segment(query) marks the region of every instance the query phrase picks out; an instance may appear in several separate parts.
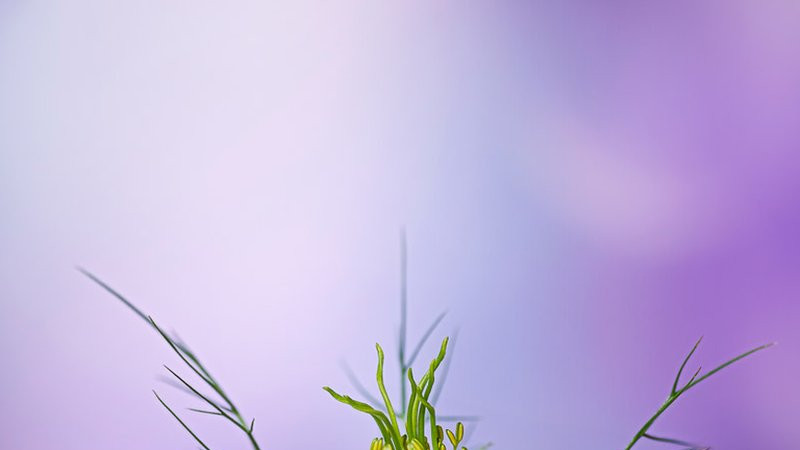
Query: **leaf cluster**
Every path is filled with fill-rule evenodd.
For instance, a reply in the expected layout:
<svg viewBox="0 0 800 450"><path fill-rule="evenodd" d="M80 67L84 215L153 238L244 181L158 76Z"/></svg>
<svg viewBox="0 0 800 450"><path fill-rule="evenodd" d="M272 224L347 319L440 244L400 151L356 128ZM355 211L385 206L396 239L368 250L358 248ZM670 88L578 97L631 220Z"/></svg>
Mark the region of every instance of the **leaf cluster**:
<svg viewBox="0 0 800 450"><path fill-rule="evenodd" d="M407 346L408 311L407 280L407 247L405 233L401 233L400 320L398 346L399 385L400 389L399 408L395 408L386 390L383 371L384 353L380 345L376 344L378 355L378 370L376 378L382 400L370 393L345 363L344 369L352 385L367 402L362 402L345 395L341 395L329 387L323 388L337 400L373 417L381 433L381 437L372 442L374 448L415 449L417 445L438 450L444 443L445 430L437 424L437 419L441 422L457 422L455 435L449 429L447 435L458 436L457 440L450 440L455 449L463 439L464 422L477 423L479 417L461 415L447 416L437 415L434 407L446 381L458 332L453 332L453 339L445 338L436 357L430 364L426 372L418 382L414 378L412 368L422 350L429 339L446 316L446 311L436 316L410 352ZM435 373L440 367L438 383L434 383ZM405 433L401 432L399 420L403 420ZM450 344L450 356L445 358L448 344ZM430 422L430 431L426 436L425 427ZM491 443L479 447L488 448Z"/></svg>
<svg viewBox="0 0 800 450"><path fill-rule="evenodd" d="M323 387L334 399L350 406L356 410L370 415L377 424L381 437L372 441L371 450L393 449L398 450L446 450L445 435L456 450L464 437L464 426L461 421L456 424L455 430L446 430L437 424L436 410L429 399L435 382L435 373L444 360L449 339L445 338L436 357L429 364L428 369L418 382L414 378L412 368L408 369L407 375L411 389L403 431L398 423L397 415L386 389L383 376L384 352L380 345L376 344L378 360L376 379L383 400L386 413L367 404L338 393L329 387ZM427 434L425 429L427 423L431 426ZM465 446L460 450L466 450Z"/></svg>

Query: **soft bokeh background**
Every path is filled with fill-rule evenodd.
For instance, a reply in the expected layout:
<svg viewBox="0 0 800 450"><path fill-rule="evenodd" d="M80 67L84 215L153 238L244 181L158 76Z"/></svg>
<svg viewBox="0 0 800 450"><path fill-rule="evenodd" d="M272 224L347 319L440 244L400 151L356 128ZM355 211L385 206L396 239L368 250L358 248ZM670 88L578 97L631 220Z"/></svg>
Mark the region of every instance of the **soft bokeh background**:
<svg viewBox="0 0 800 450"><path fill-rule="evenodd" d="M707 338L692 365L709 367L754 345L774 340L781 344L701 385L666 414L652 431L732 450L800 448L800 237L800 3L791 0L636 2L369 2L47 1L1 0L0 5L0 343L0 447L4 449L196 448L149 393L155 386L177 407L197 405L156 380L164 361L176 366L174 355L141 322L73 269L76 263L90 268L192 343L251 417L265 449L364 449L375 434L371 421L332 401L319 387L327 384L352 393L339 365L344 358L368 381L374 372L374 341L393 347L397 330L400 227L408 230L411 337L418 337L439 310L451 311L436 338L459 328L458 346L440 411L482 415L473 442L491 440L504 449L620 449L665 397L680 359L700 334ZM192 417L191 421L216 448L247 448L239 434L209 417Z"/></svg>

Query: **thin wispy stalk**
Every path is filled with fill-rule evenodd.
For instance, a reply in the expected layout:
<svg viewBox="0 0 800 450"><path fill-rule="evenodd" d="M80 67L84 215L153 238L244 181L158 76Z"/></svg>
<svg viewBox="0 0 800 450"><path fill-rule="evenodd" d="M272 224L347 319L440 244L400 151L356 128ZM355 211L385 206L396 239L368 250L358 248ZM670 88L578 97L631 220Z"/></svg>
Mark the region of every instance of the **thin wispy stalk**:
<svg viewBox="0 0 800 450"><path fill-rule="evenodd" d="M254 450L261 450L253 432L254 419L248 422L222 387L187 344L174 333L170 335L161 328L150 316L146 314L129 300L98 277L85 269L77 267L79 271L120 301L158 333L181 360L196 376L223 401L217 402L201 392L171 369L165 366L170 373L179 381L179 383L169 379L168 383L175 386L201 400L212 407L213 411L189 409L197 413L218 415L233 423L239 429L245 433L249 442ZM203 447L207 448L178 416L155 394L157 398Z"/></svg>
<svg viewBox="0 0 800 450"><path fill-rule="evenodd" d="M407 262L408 258L407 251L407 237L405 229L402 229L400 239L400 251L401 255L400 268L400 320L398 350L398 361L400 369L399 379L400 385L400 402L401 406L400 415L405 417L406 411L406 373L407 369L406 362L407 317L408 304L407 293Z"/></svg>
<svg viewBox="0 0 800 450"><path fill-rule="evenodd" d="M180 424L195 440L199 444L206 450L211 450L196 434L167 404L163 401L156 391L153 392L157 399L169 412Z"/></svg>
<svg viewBox="0 0 800 450"><path fill-rule="evenodd" d="M645 438L657 442L667 443L676 445L684 447L691 449L698 449L701 447L683 440L661 437L652 435L647 433L642 436Z"/></svg>
<svg viewBox="0 0 800 450"><path fill-rule="evenodd" d="M680 386L683 372L688 362L697 349L702 340L702 336L695 344L691 350L684 359L678 371L670 391L669 395L665 401L637 432L624 450L629 450L635 446L641 439L649 439L655 441L690 447L690 450L700 448L682 440L670 438L656 437L649 433L649 430L660 416L685 393L700 383L729 366L751 355L774 345L774 343L767 344L754 348L731 359L702 375L700 373L702 368L698 368L686 383Z"/></svg>
<svg viewBox="0 0 800 450"><path fill-rule="evenodd" d="M437 415L438 419L443 422L477 422L481 420L481 416L466 416L444 415ZM435 404L432 400L430 401Z"/></svg>
<svg viewBox="0 0 800 450"><path fill-rule="evenodd" d="M398 419L406 420L408 389L407 371L414 364L425 345L447 315L447 311L440 312L430 323L423 334L409 353L408 342L408 309L408 250L406 233L403 228L400 233L400 313L397 354L398 358L398 377L400 381L399 407L395 413ZM353 372L346 362L342 362L342 368L351 384L362 398L374 408L386 412L384 403L371 393ZM435 404L438 400L447 379L458 330L457 328L453 334L450 355L444 363L441 382L436 385L430 401ZM467 422L480 420L476 415L452 415L446 417L452 421L463 421Z"/></svg>

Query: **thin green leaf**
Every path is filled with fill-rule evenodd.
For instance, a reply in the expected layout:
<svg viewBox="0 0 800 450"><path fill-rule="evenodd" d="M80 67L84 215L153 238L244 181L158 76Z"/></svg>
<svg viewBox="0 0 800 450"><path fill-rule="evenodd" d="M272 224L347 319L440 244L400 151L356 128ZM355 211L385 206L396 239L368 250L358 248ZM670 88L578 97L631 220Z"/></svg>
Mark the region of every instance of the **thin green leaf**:
<svg viewBox="0 0 800 450"><path fill-rule="evenodd" d="M410 367L415 361L424 345L431 335L447 314L446 310L439 315L429 327L424 334L415 348L408 362L404 364L406 367Z"/></svg>
<svg viewBox="0 0 800 450"><path fill-rule="evenodd" d="M688 354L683 361L675 378L671 392L674 394L676 393L680 378L685 367L691 357L697 349L703 338L702 335L696 342L691 350Z"/></svg>
<svg viewBox="0 0 800 450"><path fill-rule="evenodd" d="M164 330L158 326L152 317L148 316L148 319L151 324L167 343L170 347L189 368L201 379L214 389L215 383L211 380L210 380L197 368L187 360L187 358L177 347L170 336L168 336Z"/></svg>
<svg viewBox="0 0 800 450"><path fill-rule="evenodd" d="M206 374L200 376L209 384L215 383L199 361L183 342L176 342L171 338L153 322L152 318L145 313L119 292L111 287L97 276L82 267L78 266L76 269L102 288L120 301L138 316L159 332L167 341L170 345L194 371L198 371L181 353L182 349L190 359L198 364L201 371L206 372Z"/></svg>
<svg viewBox="0 0 800 450"><path fill-rule="evenodd" d="M87 270L77 265L76 269L120 301L136 314L145 321L149 323L148 316L117 291L112 288L103 281Z"/></svg>
<svg viewBox="0 0 800 450"><path fill-rule="evenodd" d="M660 437L645 433L643 437L653 441L678 445L692 448L699 447L694 444L684 441L676 439Z"/></svg>
<svg viewBox="0 0 800 450"><path fill-rule="evenodd" d="M407 376L411 387L411 393L408 406L408 414L406 418L406 426L407 434L409 439L418 439L424 436L424 430L418 428L417 420L418 412L418 407L420 395L420 391L413 375L413 369L409 368L407 372Z"/></svg>
<svg viewBox="0 0 800 450"><path fill-rule="evenodd" d="M204 375L199 369L189 362L184 354L177 346L170 336L169 337L162 328L156 324L152 317L148 317L151 324L186 365L202 380L208 385L227 403L231 410L238 420L238 424L244 427L245 423L241 415L235 406L218 384Z"/></svg>
<svg viewBox="0 0 800 450"><path fill-rule="evenodd" d="M459 329L457 327L452 334L452 338L450 340L447 356L443 363L439 380L434 390L430 401L436 405L446 383L449 373L452 360L453 360L459 333Z"/></svg>
<svg viewBox="0 0 800 450"><path fill-rule="evenodd" d="M226 417L233 421L240 428L246 431L254 450L259 450L259 446L251 432L247 432L246 423L243 417L234 404L214 378L197 357L179 337L172 338L156 324L154 320L122 295L90 272L78 266L77 270L115 297L156 330L187 366L223 399L227 406L219 405L204 396L201 397L221 412ZM232 419L226 412L233 414L236 419ZM195 393L188 389L188 393Z"/></svg>
<svg viewBox="0 0 800 450"><path fill-rule="evenodd" d="M211 411L193 408L187 408L187 410L198 413L210 415L214 415L221 416L222 414L216 411Z"/></svg>
<svg viewBox="0 0 800 450"><path fill-rule="evenodd" d="M407 317L407 244L405 228L402 228L400 235L401 266L400 281L400 326L398 340L398 359L400 370L400 393L401 415L405 416L406 412L406 388L405 373L407 367L405 363L406 359Z"/></svg>
<svg viewBox="0 0 800 450"><path fill-rule="evenodd" d="M441 422L445 423L464 422L479 422L482 418L479 416L470 416L448 415L440 415L436 418Z"/></svg>
<svg viewBox="0 0 800 450"><path fill-rule="evenodd" d="M155 390L153 392L158 400L170 413L182 426L205 450L211 450L190 428L159 396Z"/></svg>
<svg viewBox="0 0 800 450"><path fill-rule="evenodd" d="M691 384L697 377L702 369L702 366L700 366L692 376L682 390L683 391L687 390L688 388Z"/></svg>
<svg viewBox="0 0 800 450"><path fill-rule="evenodd" d="M449 337L445 337L442 342L439 353L437 355L431 362L428 372L425 374L420 382L420 386L426 385L425 390L423 395L426 400L429 398L433 385L433 380L434 374L445 358L449 341Z"/></svg>
<svg viewBox="0 0 800 450"><path fill-rule="evenodd" d="M230 421L236 426L246 432L247 430L241 423L237 422L234 418L230 416L223 410L214 402L209 399L181 377L175 372L167 366L165 365L163 366L177 379L190 390L198 397L214 408L219 414Z"/></svg>
<svg viewBox="0 0 800 450"><path fill-rule="evenodd" d="M376 377L378 386L384 401L386 409L389 415L393 432L397 435L398 439L400 436L400 432L395 412L390 399L386 390L383 377L384 353L380 345L376 343L376 349L378 356L378 361Z"/></svg>
<svg viewBox="0 0 800 450"><path fill-rule="evenodd" d="M642 438L649 434L649 430L658 418L684 393L704 380L717 373L723 369L757 352L774 345L771 343L760 346L741 354L724 363L700 377L696 378L700 371L700 368L683 388L677 390L674 385L669 397L637 432L624 450L629 450ZM685 359L682 365L677 378L679 378L681 373L689 358L694 352L694 348ZM698 344L694 344L696 349Z"/></svg>
<svg viewBox="0 0 800 450"><path fill-rule="evenodd" d="M425 408L432 412L432 405L428 409L426 405L431 405L428 401L430 393L435 381L435 372L446 356L446 351L449 340L450 339L446 337L443 341L438 354L430 363L429 369L421 379L419 389L421 393L418 401L423 407L419 409L418 425L418 429L424 428L425 418ZM435 417L430 417L431 423L435 423Z"/></svg>
<svg viewBox="0 0 800 450"><path fill-rule="evenodd" d="M352 370L346 362L342 361L341 365L348 379L352 386L356 389L359 394L366 399L369 404L375 408L379 410L383 408L381 401L371 394L366 388L360 381Z"/></svg>
<svg viewBox="0 0 800 450"><path fill-rule="evenodd" d="M385 442L391 442L396 449L400 448L401 443L399 439L395 434L391 432L391 424L384 413L373 408L369 405L365 403L357 401L348 396L339 394L331 388L326 386L322 388L331 395L335 399L340 402L348 405L358 411L363 412L371 416L378 426Z"/></svg>
<svg viewBox="0 0 800 450"><path fill-rule="evenodd" d="M176 346L191 362L195 364L198 369L205 375L205 377L213 383L219 385L215 379L200 361L194 352L193 353L186 343L176 336L173 340Z"/></svg>
<svg viewBox="0 0 800 450"><path fill-rule="evenodd" d="M169 377L165 375L159 375L157 378L159 381L173 388L177 389L186 394L192 396L190 397L196 398L197 396L183 384L177 381L173 377ZM233 413L233 411L227 406L219 403L219 402L212 400L216 403L217 407L222 409L229 413Z"/></svg>
<svg viewBox="0 0 800 450"><path fill-rule="evenodd" d="M419 401L422 407L428 410L430 416L430 420L431 440L433 448L438 448L439 441L437 438L437 426L435 409L423 396L419 396ZM420 417L424 420L424 417L421 413ZM418 422L422 424L422 421Z"/></svg>
<svg viewBox="0 0 800 450"><path fill-rule="evenodd" d="M775 345L775 343L770 343L760 346L741 354L738 356L724 363L712 370L708 372L704 375L690 383L685 390L695 386L701 382L729 366L755 353Z"/></svg>

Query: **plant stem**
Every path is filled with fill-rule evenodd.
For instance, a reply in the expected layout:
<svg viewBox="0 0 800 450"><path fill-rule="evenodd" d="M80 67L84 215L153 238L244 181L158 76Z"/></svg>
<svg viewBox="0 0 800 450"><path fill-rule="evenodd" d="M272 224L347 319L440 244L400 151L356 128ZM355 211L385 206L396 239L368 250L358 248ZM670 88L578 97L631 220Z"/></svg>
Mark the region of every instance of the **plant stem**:
<svg viewBox="0 0 800 450"><path fill-rule="evenodd" d="M697 378L700 373L700 367L682 387L678 387L680 383L680 378L687 363L696 350L702 338L700 338L686 357L681 365L671 389L669 395L666 400L649 420L639 429L625 449L630 450L642 437L667 442L683 442L675 440L660 438L655 438L647 433L656 420L683 394L698 384L731 365L755 353L774 345L773 343L768 344L757 347L739 355L718 366L712 370Z"/></svg>
<svg viewBox="0 0 800 450"><path fill-rule="evenodd" d="M400 371L400 401L401 405L400 412L401 417L405 417L406 411L406 377L407 369L405 353L407 328L407 242L405 230L403 229L400 236L401 254L400 296L401 304L401 312L399 338L399 350L398 355Z"/></svg>
<svg viewBox="0 0 800 450"><path fill-rule="evenodd" d="M255 450L260 450L260 448L252 433L253 432L247 432L248 437L254 449Z"/></svg>
<svg viewBox="0 0 800 450"><path fill-rule="evenodd" d="M632 440L624 450L629 450L646 434L649 429L653 424L659 417L667 409L677 400L679 394L671 394L668 398L657 411L640 429L635 435Z"/></svg>
<svg viewBox="0 0 800 450"><path fill-rule="evenodd" d="M221 407L197 390L171 370L167 368L181 383L180 385L194 395L205 401L215 409L219 415L229 420L246 434L254 450L261 450L253 435L252 424L249 429L246 420L216 380L184 342L176 336L171 338L156 322L121 294L90 272L80 267L76 269L106 291L119 300L160 334L170 347L191 370L205 383L222 398L227 407ZM175 417L188 430L184 422L179 418L175 414L156 394L158 399ZM206 448L204 444L190 431L193 437ZM230 416L225 410L231 413L234 417Z"/></svg>

